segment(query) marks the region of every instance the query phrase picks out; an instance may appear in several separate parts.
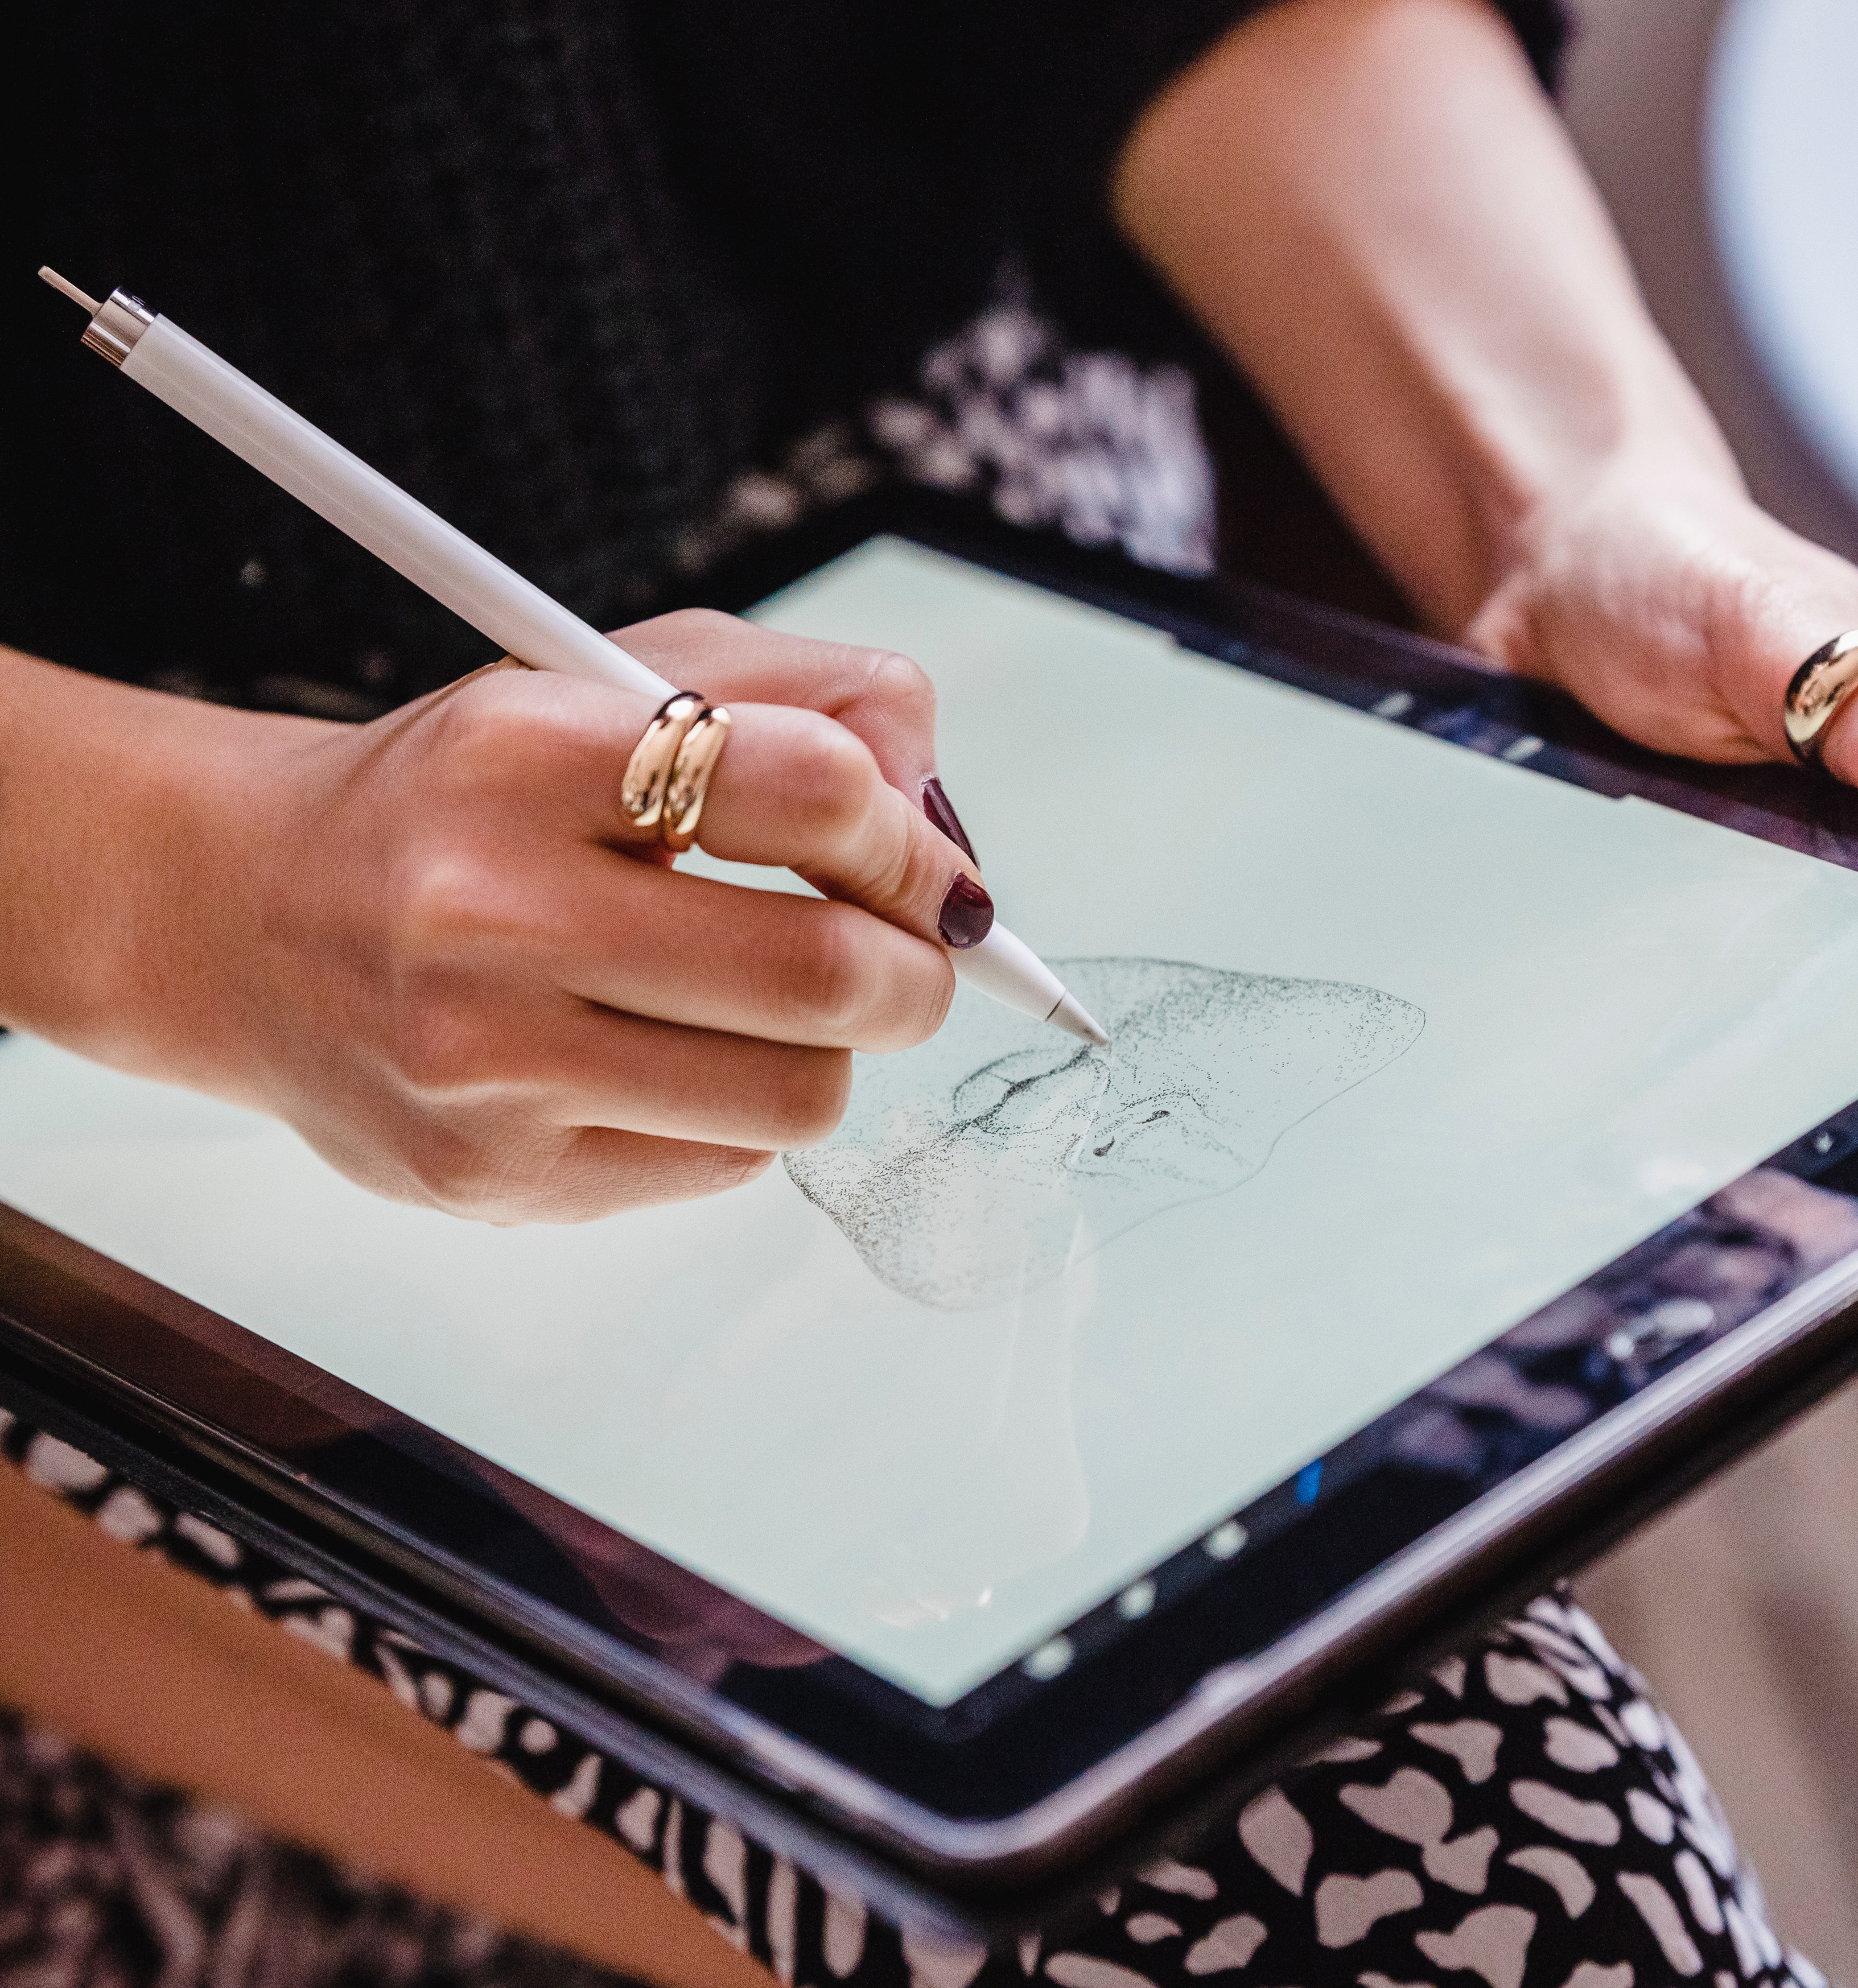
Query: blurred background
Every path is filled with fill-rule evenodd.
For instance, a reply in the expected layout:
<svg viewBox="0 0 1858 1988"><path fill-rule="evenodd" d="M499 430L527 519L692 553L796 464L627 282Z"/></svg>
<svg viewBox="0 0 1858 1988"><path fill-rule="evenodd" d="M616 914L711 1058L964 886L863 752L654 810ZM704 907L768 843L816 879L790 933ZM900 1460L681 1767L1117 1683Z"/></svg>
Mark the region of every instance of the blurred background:
<svg viewBox="0 0 1858 1988"><path fill-rule="evenodd" d="M1858 157L1843 134L1858 79L1858 5L1833 0L1575 0L1581 28L1563 101L1574 135L1613 211L1654 313L1715 410L1761 499L1798 529L1858 557ZM1835 1980L1858 1983L1858 1386L1855 1384L1634 1540L1583 1579L1580 1595L1626 1656L1647 1674L1713 1778L1739 1837L1764 1877L1777 1929Z"/></svg>

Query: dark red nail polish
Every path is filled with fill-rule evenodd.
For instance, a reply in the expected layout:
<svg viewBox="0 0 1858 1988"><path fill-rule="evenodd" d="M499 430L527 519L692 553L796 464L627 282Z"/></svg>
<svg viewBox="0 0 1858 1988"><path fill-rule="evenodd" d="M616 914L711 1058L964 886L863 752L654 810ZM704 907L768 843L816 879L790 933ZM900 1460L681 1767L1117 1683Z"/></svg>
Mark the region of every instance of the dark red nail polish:
<svg viewBox="0 0 1858 1988"><path fill-rule="evenodd" d="M931 824L961 849L971 861L978 862L973 847L956 813L948 801L939 779L932 777L924 783L922 789L923 811Z"/></svg>
<svg viewBox="0 0 1858 1988"><path fill-rule="evenodd" d="M991 896L979 885L964 875L958 875L951 884L941 907L937 927L944 942L954 949L966 949L978 944L986 937L994 921L995 908Z"/></svg>

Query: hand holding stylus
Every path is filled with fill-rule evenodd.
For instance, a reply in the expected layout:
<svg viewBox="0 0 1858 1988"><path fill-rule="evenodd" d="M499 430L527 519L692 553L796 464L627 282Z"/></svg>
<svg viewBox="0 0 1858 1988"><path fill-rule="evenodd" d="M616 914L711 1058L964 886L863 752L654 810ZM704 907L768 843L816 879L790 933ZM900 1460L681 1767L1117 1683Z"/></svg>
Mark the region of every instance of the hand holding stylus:
<svg viewBox="0 0 1858 1988"><path fill-rule="evenodd" d="M225 710L90 680L0 651L0 1018L122 1068L201 1089L282 1117L343 1172L383 1194L496 1221L570 1220L725 1188L761 1172L775 1151L826 1138L843 1111L853 1051L904 1049L933 1033L948 1012L958 965L995 999L1096 1041L1102 1033L1032 955L1003 931L934 779L933 691L902 658L769 632L720 614L673 614L605 639L172 326L116 296L93 312L86 343L532 667L497 666L363 727ZM792 871L822 895L748 890L671 869L669 824L626 802L633 759L674 682L721 706L696 784L704 847L721 859Z"/></svg>
<svg viewBox="0 0 1858 1988"><path fill-rule="evenodd" d="M83 343L524 663L668 700L680 689L708 691L708 686L672 685L623 647L617 646L164 317L118 290L100 304L55 271L41 267L41 279L91 313ZM991 918L951 945L957 968L982 994L1099 1046L1108 1046L1106 1033L1029 949Z"/></svg>
<svg viewBox="0 0 1858 1988"><path fill-rule="evenodd" d="M654 710L651 696L505 665L489 669L363 726L232 710L98 681L0 653L0 1018L123 1069L208 1091L284 1118L340 1170L381 1194L495 1221L569 1221L717 1191L754 1178L777 1151L825 1138L843 1109L853 1050L902 1050L934 1033L955 985L941 931L952 885L985 904L969 861L888 779L933 772L932 704L919 674L895 660L700 614L669 616L623 632L635 653L680 673L700 658L706 687L734 715L705 802L704 842L724 859L794 868L827 896L747 890L668 868L660 840L630 831L614 807L620 773ZM755 702L777 677L792 702Z"/></svg>

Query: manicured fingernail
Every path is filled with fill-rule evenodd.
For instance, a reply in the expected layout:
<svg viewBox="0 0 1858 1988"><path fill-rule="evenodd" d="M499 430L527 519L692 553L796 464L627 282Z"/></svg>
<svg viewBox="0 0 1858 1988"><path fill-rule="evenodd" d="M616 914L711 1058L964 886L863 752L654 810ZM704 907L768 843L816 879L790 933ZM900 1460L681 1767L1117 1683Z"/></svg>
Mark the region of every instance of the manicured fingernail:
<svg viewBox="0 0 1858 1988"><path fill-rule="evenodd" d="M971 861L978 862L971 844L956 813L948 799L939 779L933 777L924 782L922 789L923 810L931 823L959 847Z"/></svg>
<svg viewBox="0 0 1858 1988"><path fill-rule="evenodd" d="M958 875L949 888L941 907L937 925L943 942L954 949L965 949L978 944L988 934L994 921L995 908L991 896L979 885L964 875Z"/></svg>

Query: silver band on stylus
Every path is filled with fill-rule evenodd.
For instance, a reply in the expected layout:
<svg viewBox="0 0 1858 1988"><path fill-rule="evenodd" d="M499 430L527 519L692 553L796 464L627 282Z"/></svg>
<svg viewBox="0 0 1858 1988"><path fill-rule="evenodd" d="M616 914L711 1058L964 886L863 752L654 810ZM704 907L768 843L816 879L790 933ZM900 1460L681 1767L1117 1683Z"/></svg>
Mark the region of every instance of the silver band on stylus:
<svg viewBox="0 0 1858 1988"><path fill-rule="evenodd" d="M100 306L82 337L82 343L120 367L147 330L154 323L154 315L140 299L117 289Z"/></svg>
<svg viewBox="0 0 1858 1988"><path fill-rule="evenodd" d="M1789 746L1796 759L1803 765L1816 765L1821 759L1826 731L1858 678L1858 628L1840 634L1812 654L1790 681L1784 700L1783 723Z"/></svg>

